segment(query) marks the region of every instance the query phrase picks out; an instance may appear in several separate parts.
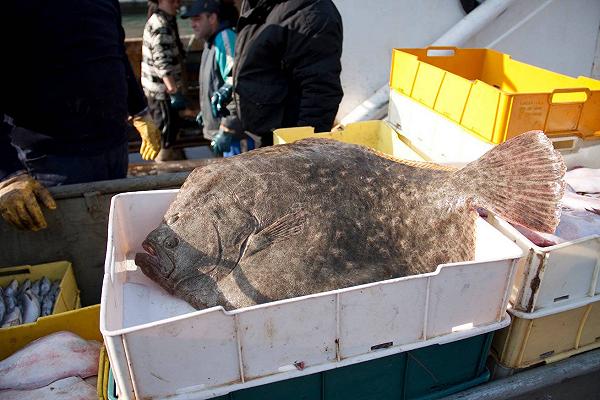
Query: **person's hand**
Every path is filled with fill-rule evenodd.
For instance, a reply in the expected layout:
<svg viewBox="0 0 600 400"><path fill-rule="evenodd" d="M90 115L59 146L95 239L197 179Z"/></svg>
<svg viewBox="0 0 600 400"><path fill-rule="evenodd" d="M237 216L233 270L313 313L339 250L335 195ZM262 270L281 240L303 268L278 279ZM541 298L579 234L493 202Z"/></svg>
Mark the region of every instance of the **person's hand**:
<svg viewBox="0 0 600 400"><path fill-rule="evenodd" d="M0 183L0 212L2 216L7 222L20 229L36 231L47 227L47 223L38 202L39 199L48 209L56 209L56 204L50 193L44 186L27 174L22 174L5 180Z"/></svg>
<svg viewBox="0 0 600 400"><path fill-rule="evenodd" d="M229 110L225 107L231 102L233 93L233 86L229 84L225 84L212 94L211 99L211 111L214 118L225 117L229 115Z"/></svg>
<svg viewBox="0 0 600 400"><path fill-rule="evenodd" d="M222 156L224 152L230 151L231 142L232 142L233 135L230 134L223 131L221 128L213 138L211 142L210 147L213 153L218 156Z"/></svg>
<svg viewBox="0 0 600 400"><path fill-rule="evenodd" d="M202 112L198 112L198 113L195 118L196 122L198 126L198 127L203 128L203 119Z"/></svg>
<svg viewBox="0 0 600 400"><path fill-rule="evenodd" d="M142 138L142 142L140 150L140 154L144 160L154 160L161 148L161 133L152 120L149 114L144 114L133 117L133 124L136 129Z"/></svg>
<svg viewBox="0 0 600 400"><path fill-rule="evenodd" d="M170 102L171 106L173 109L178 111L183 110L187 107L187 102L184 96L179 92L174 92L176 93L169 94L170 98Z"/></svg>

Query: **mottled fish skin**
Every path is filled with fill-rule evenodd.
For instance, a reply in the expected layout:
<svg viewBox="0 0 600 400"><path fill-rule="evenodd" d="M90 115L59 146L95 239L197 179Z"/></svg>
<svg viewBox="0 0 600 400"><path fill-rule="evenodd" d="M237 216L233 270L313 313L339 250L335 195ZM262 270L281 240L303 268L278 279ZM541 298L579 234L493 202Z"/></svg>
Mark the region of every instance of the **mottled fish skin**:
<svg viewBox="0 0 600 400"><path fill-rule="evenodd" d="M168 291L200 309L217 305L230 309L403 276L431 272L441 263L473 260L475 248L475 206L484 207L512 221L544 231L552 231L558 222L559 212L558 202L563 192L564 162L542 132L529 132L498 146L478 160L459 170L418 162L402 162L364 147L323 139L313 139L257 150L197 169L188 178L157 229L150 233L143 245L148 254L137 254L136 261L142 271Z"/></svg>

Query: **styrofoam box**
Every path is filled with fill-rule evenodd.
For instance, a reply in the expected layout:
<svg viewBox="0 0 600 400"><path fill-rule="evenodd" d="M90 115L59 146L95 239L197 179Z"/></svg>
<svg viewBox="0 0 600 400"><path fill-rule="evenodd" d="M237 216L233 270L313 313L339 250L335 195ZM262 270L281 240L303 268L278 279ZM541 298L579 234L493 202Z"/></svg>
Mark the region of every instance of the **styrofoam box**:
<svg viewBox="0 0 600 400"><path fill-rule="evenodd" d="M421 154L427 156L431 161L460 166L472 161L480 157L496 145L482 139L471 133L465 128L403 94L391 89L388 118L389 123L402 133ZM566 136L564 137L554 137L550 139L561 153L568 169L580 166L585 166L589 168L600 168L600 140L590 140L586 141L576 136Z"/></svg>
<svg viewBox="0 0 600 400"><path fill-rule="evenodd" d="M116 380L123 398L209 398L243 388L313 373L438 343L449 342L495 330L508 324L510 320L505 310L517 260L522 254L521 249L482 219L477 220L477 244L475 261L441 265L432 273L395 279L249 307L227 312L221 306L197 311L185 302L169 295L140 271L132 261L135 252L142 251L141 244L146 235L160 223L177 190L117 194L111 202L105 273L102 292L100 325Z"/></svg>
<svg viewBox="0 0 600 400"><path fill-rule="evenodd" d="M547 247L538 247L507 222L494 216L490 216L488 221L507 236L513 239L524 251L525 255L519 262L513 288L511 292L510 301L515 310L531 313L535 313L529 319L566 310L592 302L600 300L600 280L598 276L600 269L600 235L595 235ZM518 317L525 318L520 313Z"/></svg>

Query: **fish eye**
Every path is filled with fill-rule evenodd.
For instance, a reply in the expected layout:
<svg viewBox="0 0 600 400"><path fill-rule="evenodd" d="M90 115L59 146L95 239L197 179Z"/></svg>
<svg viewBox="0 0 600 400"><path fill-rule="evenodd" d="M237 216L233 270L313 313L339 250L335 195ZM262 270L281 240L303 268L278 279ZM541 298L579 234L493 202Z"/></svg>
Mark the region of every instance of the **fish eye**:
<svg viewBox="0 0 600 400"><path fill-rule="evenodd" d="M164 242L164 246L169 249L172 249L176 247L179 243L178 239L175 237L167 237Z"/></svg>

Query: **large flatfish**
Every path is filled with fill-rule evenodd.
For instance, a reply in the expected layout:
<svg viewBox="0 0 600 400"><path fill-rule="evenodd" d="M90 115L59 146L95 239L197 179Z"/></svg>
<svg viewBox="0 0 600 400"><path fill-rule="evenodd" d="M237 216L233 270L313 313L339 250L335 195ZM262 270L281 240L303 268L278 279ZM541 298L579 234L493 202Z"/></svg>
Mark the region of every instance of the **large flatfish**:
<svg viewBox="0 0 600 400"><path fill-rule="evenodd" d="M528 132L497 146L477 160L458 170L429 163L398 160L365 147L324 139L308 139L289 144L260 149L196 169L189 176L158 227L148 235L143 246L147 253L136 254L136 263L144 273L172 294L185 300L198 309L220 305L230 309L403 276L434 271L439 263L466 261L474 259L476 207L485 208L512 222L540 231L553 232L559 220L559 201L563 193L565 168L562 158L542 132Z"/></svg>

